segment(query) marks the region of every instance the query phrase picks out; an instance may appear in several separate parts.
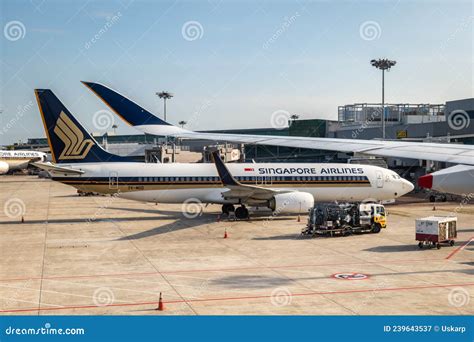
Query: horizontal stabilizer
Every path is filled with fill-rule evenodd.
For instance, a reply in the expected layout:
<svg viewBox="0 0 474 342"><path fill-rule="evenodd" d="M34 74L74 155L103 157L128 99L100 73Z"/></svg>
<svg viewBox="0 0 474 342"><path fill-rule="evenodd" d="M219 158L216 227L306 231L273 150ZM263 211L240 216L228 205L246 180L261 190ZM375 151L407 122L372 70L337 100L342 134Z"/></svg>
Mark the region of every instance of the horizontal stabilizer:
<svg viewBox="0 0 474 342"><path fill-rule="evenodd" d="M80 175L84 173L84 171L80 170L73 169L65 167L58 166L48 162L49 163L38 162L34 162L33 165L41 169L48 171L48 172L65 174L70 175Z"/></svg>

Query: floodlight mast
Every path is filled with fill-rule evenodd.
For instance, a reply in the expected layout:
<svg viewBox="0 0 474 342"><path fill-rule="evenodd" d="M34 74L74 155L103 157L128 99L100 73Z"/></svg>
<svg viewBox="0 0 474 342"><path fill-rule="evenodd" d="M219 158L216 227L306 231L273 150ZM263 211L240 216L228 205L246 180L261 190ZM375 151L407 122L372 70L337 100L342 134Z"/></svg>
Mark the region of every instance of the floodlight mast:
<svg viewBox="0 0 474 342"><path fill-rule="evenodd" d="M385 70L390 70L390 68L396 65L396 61L387 59L378 59L376 60L374 59L370 61L371 65L377 68L378 69L382 70L382 113L381 117L382 123L382 138L385 139L386 137L385 122L384 99L384 74Z"/></svg>
<svg viewBox="0 0 474 342"><path fill-rule="evenodd" d="M172 93L166 91L162 91L160 92L156 92L156 95L160 98L164 100L164 121L167 121L166 110L166 101L174 96Z"/></svg>

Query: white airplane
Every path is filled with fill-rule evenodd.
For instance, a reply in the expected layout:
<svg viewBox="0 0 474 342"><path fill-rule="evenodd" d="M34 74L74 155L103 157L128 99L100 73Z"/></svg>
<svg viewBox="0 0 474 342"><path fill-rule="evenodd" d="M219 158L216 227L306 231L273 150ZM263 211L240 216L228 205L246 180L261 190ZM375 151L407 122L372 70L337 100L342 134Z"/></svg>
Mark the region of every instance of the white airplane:
<svg viewBox="0 0 474 342"><path fill-rule="evenodd" d="M273 136L238 134L210 133L195 132L174 126L160 119L148 111L119 93L101 84L90 82L81 82L101 99L118 115L130 125L147 134L185 138L267 145L314 149L366 154L375 156L403 158L446 162L460 164L418 178L418 184L422 187L455 194L466 195L474 193L474 146L457 144L370 140L284 136Z"/></svg>
<svg viewBox="0 0 474 342"><path fill-rule="evenodd" d="M393 171L370 165L270 163L261 164L249 163L240 163L224 164L217 153L213 152L214 164L185 163L163 164L131 162L126 158L111 154L101 148L53 93L50 89L35 91L47 138L51 148L53 163L34 163L39 167L47 170L52 174L52 179L85 191L113 194L136 201L170 203L186 203L191 200L205 203L222 204L222 212L235 211L236 218L247 218L249 214L247 206L266 207L277 213L304 213L313 207L315 201L342 201L387 200L399 197L411 191L414 187L411 183L401 178Z"/></svg>
<svg viewBox="0 0 474 342"><path fill-rule="evenodd" d="M27 168L30 163L38 161L46 161L46 154L42 152L35 151L5 150L0 150L0 175L8 173L10 171L19 170Z"/></svg>

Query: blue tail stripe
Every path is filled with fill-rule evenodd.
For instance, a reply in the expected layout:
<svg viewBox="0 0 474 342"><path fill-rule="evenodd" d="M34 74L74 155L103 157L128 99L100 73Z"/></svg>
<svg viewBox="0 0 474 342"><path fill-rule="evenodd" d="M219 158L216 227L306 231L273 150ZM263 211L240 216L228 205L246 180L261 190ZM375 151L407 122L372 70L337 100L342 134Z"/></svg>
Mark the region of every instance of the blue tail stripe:
<svg viewBox="0 0 474 342"><path fill-rule="evenodd" d="M132 126L149 125L170 125L170 124L162 120L130 100L118 93L98 83L81 81L85 85L110 107L111 109L125 121Z"/></svg>

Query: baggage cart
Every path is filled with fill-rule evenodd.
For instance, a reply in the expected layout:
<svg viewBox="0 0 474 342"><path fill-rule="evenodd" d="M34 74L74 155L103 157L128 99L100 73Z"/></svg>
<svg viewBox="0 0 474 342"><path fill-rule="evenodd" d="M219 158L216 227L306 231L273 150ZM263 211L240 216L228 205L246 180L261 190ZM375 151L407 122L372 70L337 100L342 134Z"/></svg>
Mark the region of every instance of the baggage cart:
<svg viewBox="0 0 474 342"><path fill-rule="evenodd" d="M426 218L416 219L416 240L420 249L425 246L432 247L436 246L439 250L442 244L448 244L452 247L457 236L457 217L451 216L431 216Z"/></svg>

